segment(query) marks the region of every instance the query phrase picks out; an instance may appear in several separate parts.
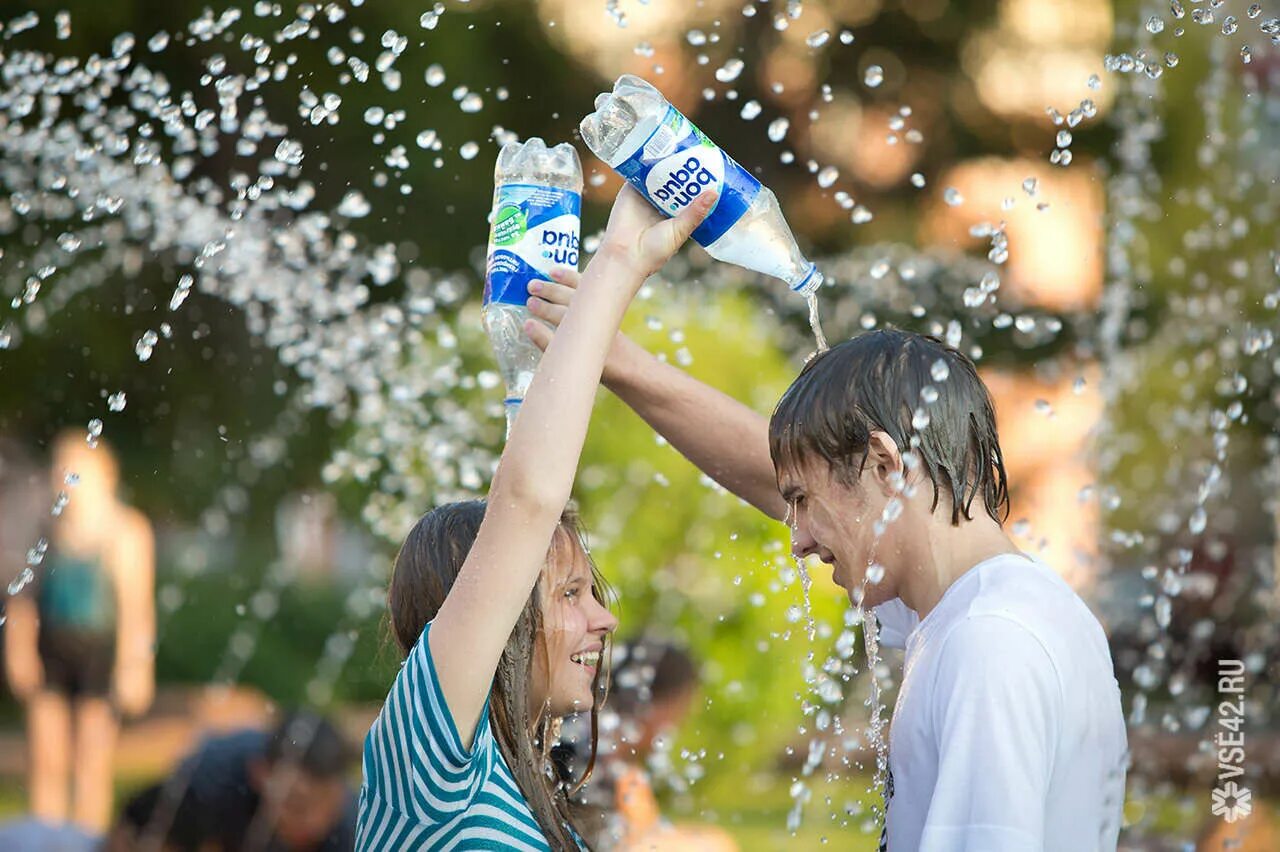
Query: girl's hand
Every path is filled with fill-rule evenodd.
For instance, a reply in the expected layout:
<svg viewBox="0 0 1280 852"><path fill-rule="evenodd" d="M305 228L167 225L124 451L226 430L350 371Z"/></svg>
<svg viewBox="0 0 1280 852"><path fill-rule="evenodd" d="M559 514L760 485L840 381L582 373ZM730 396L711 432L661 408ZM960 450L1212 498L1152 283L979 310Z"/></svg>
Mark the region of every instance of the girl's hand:
<svg viewBox="0 0 1280 852"><path fill-rule="evenodd" d="M714 207L717 197L713 192L703 193L673 218L666 218L654 208L629 184L624 184L614 203L601 245L595 255L624 263L646 278L659 270L676 252Z"/></svg>

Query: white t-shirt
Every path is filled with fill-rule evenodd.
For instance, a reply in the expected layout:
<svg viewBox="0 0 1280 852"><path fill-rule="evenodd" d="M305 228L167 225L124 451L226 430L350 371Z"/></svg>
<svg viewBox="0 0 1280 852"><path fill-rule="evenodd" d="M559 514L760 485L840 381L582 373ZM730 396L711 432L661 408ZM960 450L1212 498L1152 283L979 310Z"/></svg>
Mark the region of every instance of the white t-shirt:
<svg viewBox="0 0 1280 852"><path fill-rule="evenodd" d="M1001 555L978 564L955 581L936 606L907 636L904 673L890 729L887 848L892 852L1086 852L1116 849L1122 809L1127 758L1126 730L1109 648L1101 625L1074 591L1050 567L1021 555ZM884 612L899 627L915 613L903 606Z"/></svg>

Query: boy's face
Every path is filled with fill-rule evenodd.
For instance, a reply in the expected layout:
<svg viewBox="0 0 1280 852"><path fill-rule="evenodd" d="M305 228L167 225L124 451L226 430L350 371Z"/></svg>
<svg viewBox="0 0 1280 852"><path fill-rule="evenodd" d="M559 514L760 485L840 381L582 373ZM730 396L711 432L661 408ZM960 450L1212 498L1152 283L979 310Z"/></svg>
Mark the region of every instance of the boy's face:
<svg viewBox="0 0 1280 852"><path fill-rule="evenodd" d="M869 459L860 478L852 484L844 483L824 460L811 458L778 473L779 490L791 508L788 523L792 531L792 552L798 559L814 554L833 568L832 580L845 589L852 602L874 607L897 596L896 569L915 534L910 528L916 526L909 500L898 517L885 525L878 537L876 532L877 522L886 517L885 508L891 500L902 500L895 492L893 471L883 469L874 457ZM872 564L884 567L867 577Z"/></svg>

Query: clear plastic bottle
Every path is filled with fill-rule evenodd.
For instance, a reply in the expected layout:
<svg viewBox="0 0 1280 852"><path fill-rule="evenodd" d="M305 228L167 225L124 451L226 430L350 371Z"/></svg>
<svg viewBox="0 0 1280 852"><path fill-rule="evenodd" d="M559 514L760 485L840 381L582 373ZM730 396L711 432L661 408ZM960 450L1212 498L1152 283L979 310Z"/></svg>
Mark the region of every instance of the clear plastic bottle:
<svg viewBox="0 0 1280 852"><path fill-rule="evenodd" d="M532 316L527 307L529 281L544 278L556 267L578 267L582 174L578 153L566 142L549 149L541 138L533 137L523 143L509 143L501 148L495 168L495 189L485 279L483 319L506 387L505 403L508 435L542 354L523 332L523 323Z"/></svg>
<svg viewBox="0 0 1280 852"><path fill-rule="evenodd" d="M708 188L720 193L715 208L692 236L714 258L782 279L797 293L810 297L822 283L822 274L802 255L774 194L701 132L654 87L635 75L622 75L611 91L597 96L594 111L580 122L581 135L592 152L636 187L658 210L671 217Z"/></svg>

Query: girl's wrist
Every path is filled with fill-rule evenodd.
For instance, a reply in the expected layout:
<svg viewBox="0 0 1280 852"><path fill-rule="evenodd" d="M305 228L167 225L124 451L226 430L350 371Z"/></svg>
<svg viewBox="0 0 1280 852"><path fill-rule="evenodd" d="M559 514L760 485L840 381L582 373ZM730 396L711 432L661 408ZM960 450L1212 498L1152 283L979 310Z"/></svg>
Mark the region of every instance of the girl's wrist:
<svg viewBox="0 0 1280 852"><path fill-rule="evenodd" d="M585 293L601 289L612 295L624 297L628 303L635 295L647 277L628 262L614 257L604 257L596 255L583 273L578 289L578 298Z"/></svg>

